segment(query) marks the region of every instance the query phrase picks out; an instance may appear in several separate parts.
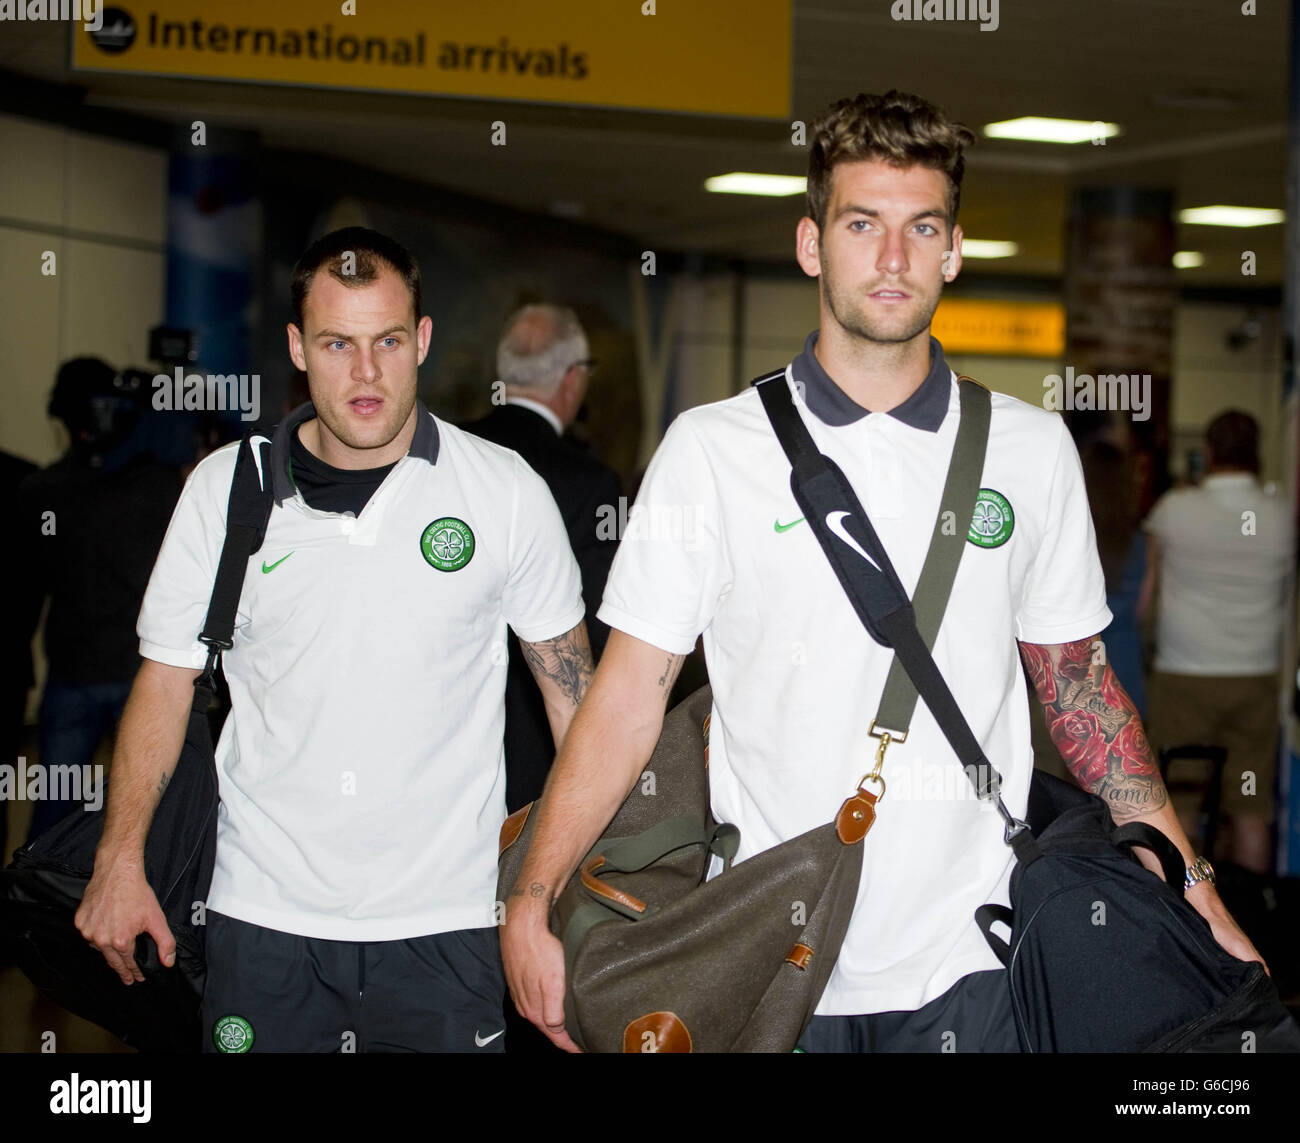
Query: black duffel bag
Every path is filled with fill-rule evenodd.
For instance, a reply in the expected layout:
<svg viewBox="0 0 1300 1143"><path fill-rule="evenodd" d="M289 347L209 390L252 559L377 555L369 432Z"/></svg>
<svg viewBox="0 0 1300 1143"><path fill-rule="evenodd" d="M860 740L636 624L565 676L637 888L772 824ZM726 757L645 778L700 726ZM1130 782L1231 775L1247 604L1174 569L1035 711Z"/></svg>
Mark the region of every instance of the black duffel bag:
<svg viewBox="0 0 1300 1143"><path fill-rule="evenodd" d="M1261 963L1236 959L1217 943L1207 922L1183 897L1183 857L1163 833L1141 822L1116 827L1103 800L1040 771L1035 771L1027 818L1035 839L1020 838L1010 884L1012 906L984 905L975 916L991 948L1007 968L1013 1011L1023 1051L1030 1052L1300 1052L1300 1029L1282 1004ZM1138 847L1149 849L1161 861L1165 881L1149 872L1131 852ZM1000 921L1010 928L1009 942L991 930Z"/></svg>
<svg viewBox="0 0 1300 1143"><path fill-rule="evenodd" d="M1025 1051L1300 1051L1300 1032L1260 963L1240 961L1219 946L1206 922L1183 897L1184 864L1176 847L1159 831L1141 822L1116 827L1102 799L1035 771L1025 822L1015 818L999 794L1001 780L965 719L929 650L937 622L925 637L918 629L916 614L865 511L843 474L820 452L799 415L780 372L756 382L764 407L792 467L791 490L871 638L890 648L930 710L979 797L993 803L1004 824L1004 839L1016 856L1010 887L1012 907L981 905L975 919L1006 966L1020 1040ZM1150 873L1131 852L1141 845L1158 856L1167 880ZM1011 926L1010 943L990 932L998 920ZM870 733L880 733L900 724L878 717Z"/></svg>
<svg viewBox="0 0 1300 1143"><path fill-rule="evenodd" d="M76 928L74 918L94 868L95 853L104 829L104 811L76 810L18 850L9 866L0 873L0 946L46 998L113 1033L125 1043L142 1051L197 1052L201 1046L199 1008L205 976L202 902L206 900L215 861L218 782L209 716L220 652L229 647L248 557L260 547L271 505L270 490L261 488L260 469L248 437L240 445L229 501L226 537L201 640L210 648L206 667L196 680L184 745L173 773L155 811L145 845L144 872L177 943L173 968L163 966L155 942L147 933L137 936L134 957L146 980L126 986Z"/></svg>

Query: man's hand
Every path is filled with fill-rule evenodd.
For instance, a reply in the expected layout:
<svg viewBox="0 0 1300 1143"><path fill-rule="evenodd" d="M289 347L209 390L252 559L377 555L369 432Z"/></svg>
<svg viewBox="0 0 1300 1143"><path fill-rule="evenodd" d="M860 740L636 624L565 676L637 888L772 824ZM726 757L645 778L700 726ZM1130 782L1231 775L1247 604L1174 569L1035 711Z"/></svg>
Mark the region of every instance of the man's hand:
<svg viewBox="0 0 1300 1143"><path fill-rule="evenodd" d="M180 668L144 659L138 672L120 722L113 758L112 776L103 834L95 856L94 871L73 921L85 940L100 950L111 969L127 984L146 979L134 959L134 942L140 932L148 932L156 942L162 963L170 968L175 958L175 940L143 870L143 852L153 813L174 771L184 740L198 669Z"/></svg>
<svg viewBox="0 0 1300 1143"><path fill-rule="evenodd" d="M518 1010L558 1046L573 1053L580 1050L564 1029L565 968L562 943L549 932L549 911L554 898L633 788L660 735L668 699L684 658L615 630L611 634L599 668L565 735L556 734L562 744L542 797L532 810L537 822L522 870L508 897L506 921L499 929L507 983ZM586 649L585 631L579 624L580 641L574 647Z"/></svg>
<svg viewBox="0 0 1300 1143"><path fill-rule="evenodd" d="M539 883L541 891L535 898L526 895L512 895L501 934L501 946L506 978L511 996L520 1014L540 1029L557 1047L574 1054L581 1051L566 1032L564 1015L565 973L563 945L548 929L549 895Z"/></svg>
<svg viewBox="0 0 1300 1143"><path fill-rule="evenodd" d="M1217 942L1234 957L1246 961L1258 961L1271 977L1271 972L1263 958L1253 944L1231 916L1214 887L1207 882L1200 882L1185 893L1186 899L1208 923Z"/></svg>
<svg viewBox="0 0 1300 1143"><path fill-rule="evenodd" d="M94 872L75 916L76 927L85 939L102 953L110 968L128 985L134 981L143 982L145 978L133 957L135 938L142 932L149 932L157 945L162 963L168 967L174 964L176 942L155 895L145 878L142 865L137 861L121 859L106 864L103 855L97 855Z"/></svg>

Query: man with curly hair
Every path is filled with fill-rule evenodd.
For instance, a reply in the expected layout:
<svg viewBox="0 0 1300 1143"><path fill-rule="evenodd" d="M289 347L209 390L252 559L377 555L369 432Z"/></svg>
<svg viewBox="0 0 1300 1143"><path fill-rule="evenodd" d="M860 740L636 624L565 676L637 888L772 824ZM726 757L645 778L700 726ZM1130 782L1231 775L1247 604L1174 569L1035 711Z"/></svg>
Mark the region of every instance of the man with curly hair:
<svg viewBox="0 0 1300 1143"><path fill-rule="evenodd" d="M564 952L547 928L548 905L632 788L655 744L676 671L702 632L713 691L709 775L714 816L741 829L740 860L827 822L872 762L876 743L867 733L893 657L867 637L791 492L789 466L753 388L732 398L685 412L671 425L646 474L638 501L645 515L676 508L700 523L691 538L627 537L616 557L598 616L613 629L600 667L555 764L502 935L508 985L520 1010L564 1047ZM796 256L803 271L820 282L820 323L785 373L797 410L820 450L834 460L856 490L909 595L914 592L932 533L959 418L959 385L929 327L942 290L960 272L962 232L955 220L969 131L917 96L893 91L841 100L811 128L807 215L797 225ZM964 553L933 654L977 738L1003 775L1002 794L1011 812L1024 816L1033 763L1022 660L1028 664L1054 739L1079 783L1104 798L1116 821L1145 820L1170 836L1192 868L1197 859L1171 807L1133 705L1107 664L1098 635L1111 620L1077 451L1059 415L993 392L987 455ZM1005 974L972 918L978 905L1006 901L1013 858L996 817L981 809L933 715L920 704L905 742L891 745L883 767L890 789L867 840L857 904L834 971L800 1046L815 1051L1017 1051ZM1205 878L1186 891L1225 948L1246 960L1258 956Z"/></svg>

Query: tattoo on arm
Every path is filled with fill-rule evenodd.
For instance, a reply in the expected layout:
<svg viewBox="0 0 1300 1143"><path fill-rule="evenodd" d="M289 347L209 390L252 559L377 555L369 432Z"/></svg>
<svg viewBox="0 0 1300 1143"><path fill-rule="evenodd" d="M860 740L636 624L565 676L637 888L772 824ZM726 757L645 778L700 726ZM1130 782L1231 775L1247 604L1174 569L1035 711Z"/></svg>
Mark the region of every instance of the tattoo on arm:
<svg viewBox="0 0 1300 1143"><path fill-rule="evenodd" d="M575 628L553 639L534 643L520 641L530 670L539 683L545 678L555 683L563 694L569 698L575 706L579 704L590 684L594 671L594 665L589 641L584 623L579 623Z"/></svg>
<svg viewBox="0 0 1300 1143"><path fill-rule="evenodd" d="M1019 644L1020 654L1044 709L1047 728L1068 769L1083 788L1103 798L1117 824L1159 811L1169 798L1135 707L1107 662L1102 641L1096 636L1060 645Z"/></svg>
<svg viewBox="0 0 1300 1143"><path fill-rule="evenodd" d="M526 889L521 885L517 883L511 891L511 896L522 897L526 896L535 899L545 896L547 892L546 886L540 882L533 882Z"/></svg>
<svg viewBox="0 0 1300 1143"><path fill-rule="evenodd" d="M663 672L658 680L658 685L661 689L661 695L666 705L686 657L680 654L667 656Z"/></svg>
<svg viewBox="0 0 1300 1143"><path fill-rule="evenodd" d="M160 778L157 789L160 796L164 792L169 780L167 772L163 772L160 776Z"/></svg>

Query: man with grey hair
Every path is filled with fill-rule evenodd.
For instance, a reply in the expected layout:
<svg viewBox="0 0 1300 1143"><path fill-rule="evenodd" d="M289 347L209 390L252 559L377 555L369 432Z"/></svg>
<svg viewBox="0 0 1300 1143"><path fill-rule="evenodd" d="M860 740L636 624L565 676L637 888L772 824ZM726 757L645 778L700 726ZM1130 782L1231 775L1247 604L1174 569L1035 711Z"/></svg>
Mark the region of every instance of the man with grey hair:
<svg viewBox="0 0 1300 1143"><path fill-rule="evenodd" d="M590 358L587 336L572 309L555 305L531 304L518 309L506 322L497 348L497 370L506 401L482 419L464 426L468 431L518 452L547 484L561 512L580 571L593 654L599 657L609 630L595 618L618 541L596 534L602 506L617 508L621 490L617 474L565 434L582 405L596 362ZM512 645L507 684L505 744L507 776L507 808L510 813L539 796L559 744L553 741L541 696L519 649Z"/></svg>
<svg viewBox="0 0 1300 1143"><path fill-rule="evenodd" d="M497 371L499 380L506 385L506 402L528 408L545 418L560 435L572 422L585 397L589 377L596 363L590 358L585 332L571 308L533 303L516 311L507 322L497 348Z"/></svg>
<svg viewBox="0 0 1300 1143"><path fill-rule="evenodd" d="M497 374L504 387L504 400L487 417L463 427L471 432L516 451L544 479L560 509L579 568L593 655L599 656L610 630L595 618L618 541L597 535L600 508L610 505L617 511L621 489L617 474L564 433L578 415L594 367L585 333L572 309L535 303L518 309L506 322L497 348ZM539 798L559 745L552 736L541 695L520 648L511 641L506 690L505 757L508 813ZM508 1004L506 1016L508 1051L517 1054L542 1054L558 1051Z"/></svg>

